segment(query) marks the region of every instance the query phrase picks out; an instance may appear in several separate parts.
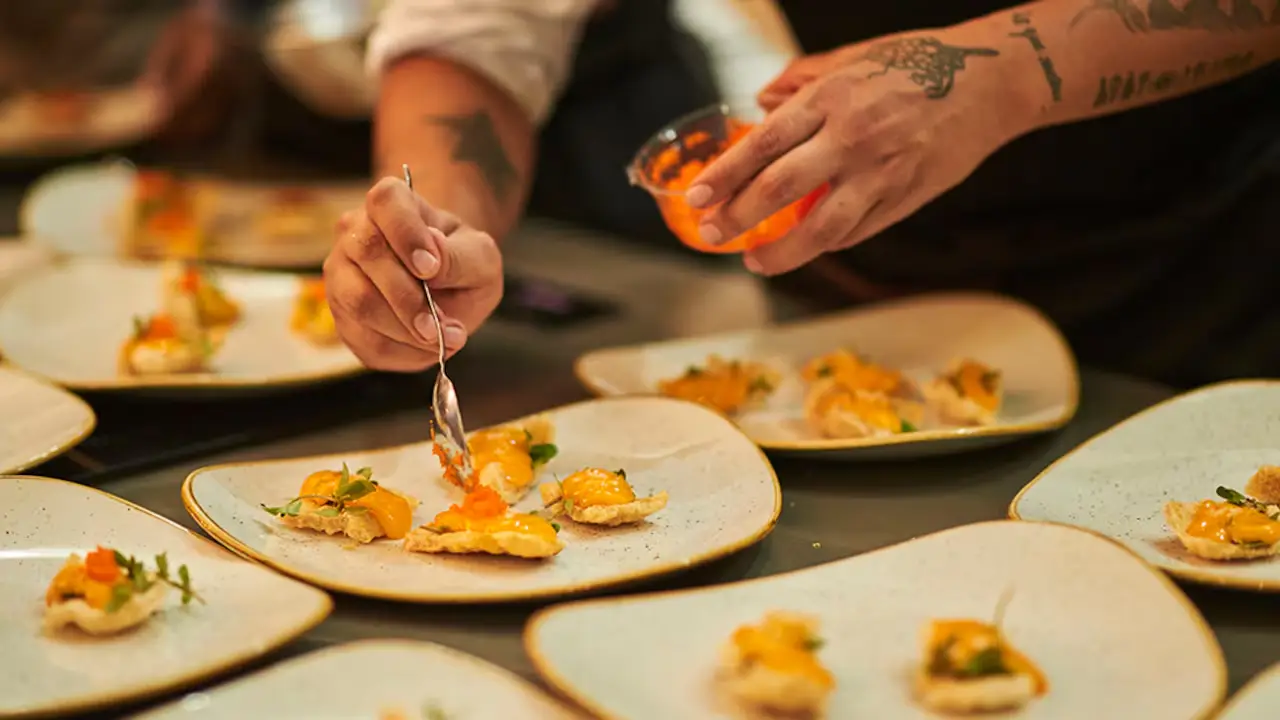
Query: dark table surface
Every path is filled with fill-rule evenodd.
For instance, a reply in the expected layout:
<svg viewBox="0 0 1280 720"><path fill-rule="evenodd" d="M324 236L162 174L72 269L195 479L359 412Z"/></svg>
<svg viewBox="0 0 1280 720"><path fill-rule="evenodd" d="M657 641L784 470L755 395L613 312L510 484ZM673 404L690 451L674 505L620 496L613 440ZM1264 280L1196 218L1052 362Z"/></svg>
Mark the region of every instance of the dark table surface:
<svg viewBox="0 0 1280 720"><path fill-rule="evenodd" d="M1082 372L1082 400L1077 417L1061 431L978 452L911 462L855 463L772 457L783 488L783 511L774 532L761 543L724 560L624 592L709 585L789 571L839 559L957 525L1005 517L1011 497L1043 468L1090 436L1173 393L1166 387L1089 369ZM563 232L537 241L510 245L508 266L541 277L578 283L583 291L607 295L621 310L603 322L568 330L497 323L477 336L451 369L470 426L487 425L587 397L572 375L572 358L587 347L693 334L783 319L795 313L742 273L709 267L693 268L684 260L617 246L595 237L566 238ZM337 596L333 616L294 643L241 672L331 644L366 638L418 638L455 647L537 680L520 642L524 621L539 605L471 607L426 607ZM196 467L216 463L346 452L423 440L428 422L425 396L421 409L399 409L329 429L176 461L158 469L108 476L94 484L197 530L178 497L182 480ZM1183 588L1206 616L1226 653L1232 691L1280 657L1280 619L1271 596L1187 586ZM118 717L118 710L99 717Z"/></svg>

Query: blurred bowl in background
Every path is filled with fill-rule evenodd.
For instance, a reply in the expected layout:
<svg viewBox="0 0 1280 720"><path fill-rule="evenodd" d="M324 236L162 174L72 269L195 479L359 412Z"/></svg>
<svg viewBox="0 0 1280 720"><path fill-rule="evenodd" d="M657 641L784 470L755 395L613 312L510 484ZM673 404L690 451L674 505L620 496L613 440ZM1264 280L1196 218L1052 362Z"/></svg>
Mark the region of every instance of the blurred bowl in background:
<svg viewBox="0 0 1280 720"><path fill-rule="evenodd" d="M698 226L710 209L697 209L688 205L684 193L705 167L748 134L755 125L730 114L727 106L718 105L699 110L682 117L660 130L642 146L627 170L631 184L643 188L653 196L668 228L689 248L708 253L731 253L742 252L779 240L800 222L827 191L826 185L771 216L746 232L723 244L711 245L699 238Z"/></svg>
<svg viewBox="0 0 1280 720"><path fill-rule="evenodd" d="M329 117L351 119L368 117L376 97L376 87L366 74L364 61L366 41L386 0L286 0L273 15L264 47L264 55L269 67L286 87L311 109Z"/></svg>

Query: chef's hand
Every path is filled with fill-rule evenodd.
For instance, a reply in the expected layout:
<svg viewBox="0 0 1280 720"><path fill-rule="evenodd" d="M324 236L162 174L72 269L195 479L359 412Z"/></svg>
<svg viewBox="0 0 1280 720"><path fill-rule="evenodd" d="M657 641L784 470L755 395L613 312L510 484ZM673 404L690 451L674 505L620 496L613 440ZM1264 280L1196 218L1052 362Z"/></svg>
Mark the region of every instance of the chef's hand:
<svg viewBox="0 0 1280 720"><path fill-rule="evenodd" d="M771 111L763 122L711 164L693 182L686 196L695 207L713 207L700 228L706 242L726 242L828 182L829 192L798 225L781 240L749 251L743 260L750 270L769 275L791 271L824 253L846 248L872 237L965 179L987 156L1016 135L1002 119L1000 104L1008 105L1017 93L1006 85L996 51L928 35L889 38L851 46L796 62L762 92L759 101Z"/></svg>
<svg viewBox="0 0 1280 720"><path fill-rule="evenodd" d="M405 372L422 370L438 361L437 336L421 281L429 283L441 315L446 353L455 354L498 305L503 291L502 256L492 236L464 225L455 216L431 206L396 177L381 179L367 194L363 208L344 213L337 226L338 238L324 265L326 293L342 340L365 365L373 369Z"/></svg>

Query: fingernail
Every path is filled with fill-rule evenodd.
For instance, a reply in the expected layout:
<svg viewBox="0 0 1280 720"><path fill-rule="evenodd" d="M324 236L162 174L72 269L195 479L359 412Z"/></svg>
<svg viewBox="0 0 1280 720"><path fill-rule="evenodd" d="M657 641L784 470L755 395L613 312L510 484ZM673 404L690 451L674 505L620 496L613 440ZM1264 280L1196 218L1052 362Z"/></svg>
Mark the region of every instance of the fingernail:
<svg viewBox="0 0 1280 720"><path fill-rule="evenodd" d="M755 257L747 255L743 260L745 268L749 271L756 274L763 274L764 268Z"/></svg>
<svg viewBox="0 0 1280 720"><path fill-rule="evenodd" d="M436 340L436 328L433 318L429 312L423 312L414 318L414 326L422 338L434 343Z"/></svg>
<svg viewBox="0 0 1280 720"><path fill-rule="evenodd" d="M439 260L429 252L423 249L413 250L412 257L412 262L415 271L422 279L429 279L434 277L439 267Z"/></svg>
<svg viewBox="0 0 1280 720"><path fill-rule="evenodd" d="M703 184L699 184L688 189L685 194L686 201L694 208L701 208L709 202L714 192L710 186Z"/></svg>
<svg viewBox="0 0 1280 720"><path fill-rule="evenodd" d="M722 239L722 234L718 228L711 224L701 224L698 229L701 239L708 244L715 245L721 243Z"/></svg>
<svg viewBox="0 0 1280 720"><path fill-rule="evenodd" d="M466 330L460 325L450 324L445 324L444 333L444 337L446 349L451 350L456 350L461 348L466 342L468 338Z"/></svg>

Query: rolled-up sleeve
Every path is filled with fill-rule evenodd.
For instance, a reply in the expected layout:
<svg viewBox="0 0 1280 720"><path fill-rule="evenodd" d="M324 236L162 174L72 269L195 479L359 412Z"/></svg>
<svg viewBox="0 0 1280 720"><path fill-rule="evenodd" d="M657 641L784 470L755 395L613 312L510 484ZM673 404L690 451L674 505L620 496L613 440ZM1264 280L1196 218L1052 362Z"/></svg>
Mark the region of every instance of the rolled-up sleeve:
<svg viewBox="0 0 1280 720"><path fill-rule="evenodd" d="M376 83L387 66L404 55L423 53L444 57L478 71L511 95L537 125L545 120L568 79L580 34L597 0L390 0L383 10L369 39L366 61L370 75Z"/></svg>

